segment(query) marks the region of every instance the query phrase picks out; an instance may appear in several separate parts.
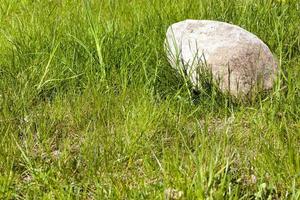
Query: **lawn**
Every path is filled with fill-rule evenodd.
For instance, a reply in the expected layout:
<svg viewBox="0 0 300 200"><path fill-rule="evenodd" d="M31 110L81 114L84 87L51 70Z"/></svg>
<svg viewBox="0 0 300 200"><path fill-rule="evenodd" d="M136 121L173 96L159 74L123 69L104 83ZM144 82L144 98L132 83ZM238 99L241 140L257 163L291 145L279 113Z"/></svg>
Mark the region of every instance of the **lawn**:
<svg viewBox="0 0 300 200"><path fill-rule="evenodd" d="M1 0L0 7L0 199L164 199L168 190L172 190L184 199L300 199L300 0L113 0ZM192 92L190 85L168 64L163 45L168 25L185 19L209 19L223 21L238 25L255 34L267 44L278 60L280 74L272 91L241 101L222 94L210 86L200 92Z"/></svg>

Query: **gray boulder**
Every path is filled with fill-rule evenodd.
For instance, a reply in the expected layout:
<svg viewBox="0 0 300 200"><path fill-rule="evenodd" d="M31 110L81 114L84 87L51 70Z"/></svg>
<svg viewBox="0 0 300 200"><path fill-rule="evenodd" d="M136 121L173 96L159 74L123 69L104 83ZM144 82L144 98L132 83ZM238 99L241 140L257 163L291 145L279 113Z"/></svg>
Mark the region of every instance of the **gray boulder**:
<svg viewBox="0 0 300 200"><path fill-rule="evenodd" d="M255 35L237 26L222 22L205 20L186 20L174 24L169 27L167 31L165 43L165 49L171 66L176 69L182 74L189 79L196 90L200 83L201 76L205 76L205 72L209 72L212 76L214 81L218 86L222 92L228 92L235 97L248 95L253 91L271 89L278 72L278 68L275 60L267 45Z"/></svg>

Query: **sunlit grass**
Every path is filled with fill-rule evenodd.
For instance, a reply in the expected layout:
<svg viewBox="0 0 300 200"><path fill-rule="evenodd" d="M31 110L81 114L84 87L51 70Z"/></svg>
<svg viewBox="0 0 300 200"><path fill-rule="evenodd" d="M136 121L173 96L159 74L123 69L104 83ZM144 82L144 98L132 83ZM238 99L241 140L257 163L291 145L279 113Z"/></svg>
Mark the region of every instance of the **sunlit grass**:
<svg viewBox="0 0 300 200"><path fill-rule="evenodd" d="M30 1L2 0L0 8L0 199L11 199L163 199L167 187L183 192L183 199L265 199L269 198L300 199L300 80L300 5L299 1L251 0L247 1L237 0L198 1L184 0L82 1ZM214 19L236 24L258 35L270 48L277 58L281 70L280 77L272 91L246 102L238 102L210 89L195 94L187 88L184 79L169 66L164 51L163 44L168 25L187 18L194 19Z"/></svg>

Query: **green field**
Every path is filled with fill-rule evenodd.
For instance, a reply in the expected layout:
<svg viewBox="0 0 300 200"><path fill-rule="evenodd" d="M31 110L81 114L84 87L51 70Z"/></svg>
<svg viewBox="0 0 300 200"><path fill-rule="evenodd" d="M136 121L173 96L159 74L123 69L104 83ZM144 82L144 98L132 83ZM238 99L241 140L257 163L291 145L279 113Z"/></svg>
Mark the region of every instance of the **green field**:
<svg viewBox="0 0 300 200"><path fill-rule="evenodd" d="M182 194L182 199L300 199L300 0L115 0L1 0L0 5L0 199L164 199L166 189L171 188ZM238 25L255 34L266 43L277 58L280 69L280 75L273 90L266 94L261 94L245 101L238 101L220 93L209 85L195 95L190 89L190 85L169 65L164 52L163 44L168 25L186 19L206 19L219 20Z"/></svg>

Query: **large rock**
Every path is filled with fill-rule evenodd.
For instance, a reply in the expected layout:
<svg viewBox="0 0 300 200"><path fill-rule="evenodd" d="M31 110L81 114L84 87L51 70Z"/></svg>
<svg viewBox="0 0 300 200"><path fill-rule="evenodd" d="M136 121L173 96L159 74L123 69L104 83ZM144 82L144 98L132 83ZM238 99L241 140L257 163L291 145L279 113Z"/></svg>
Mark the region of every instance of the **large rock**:
<svg viewBox="0 0 300 200"><path fill-rule="evenodd" d="M263 42L255 35L237 26L222 22L205 20L186 20L174 24L169 27L166 35L165 46L170 65L175 68L187 76L196 89L200 85L199 80L208 74L203 71L210 72L214 81L219 87L221 91L228 92L234 96L244 96L249 94L253 91L261 90L267 90L272 88L278 70L277 65L273 56L267 45Z"/></svg>

